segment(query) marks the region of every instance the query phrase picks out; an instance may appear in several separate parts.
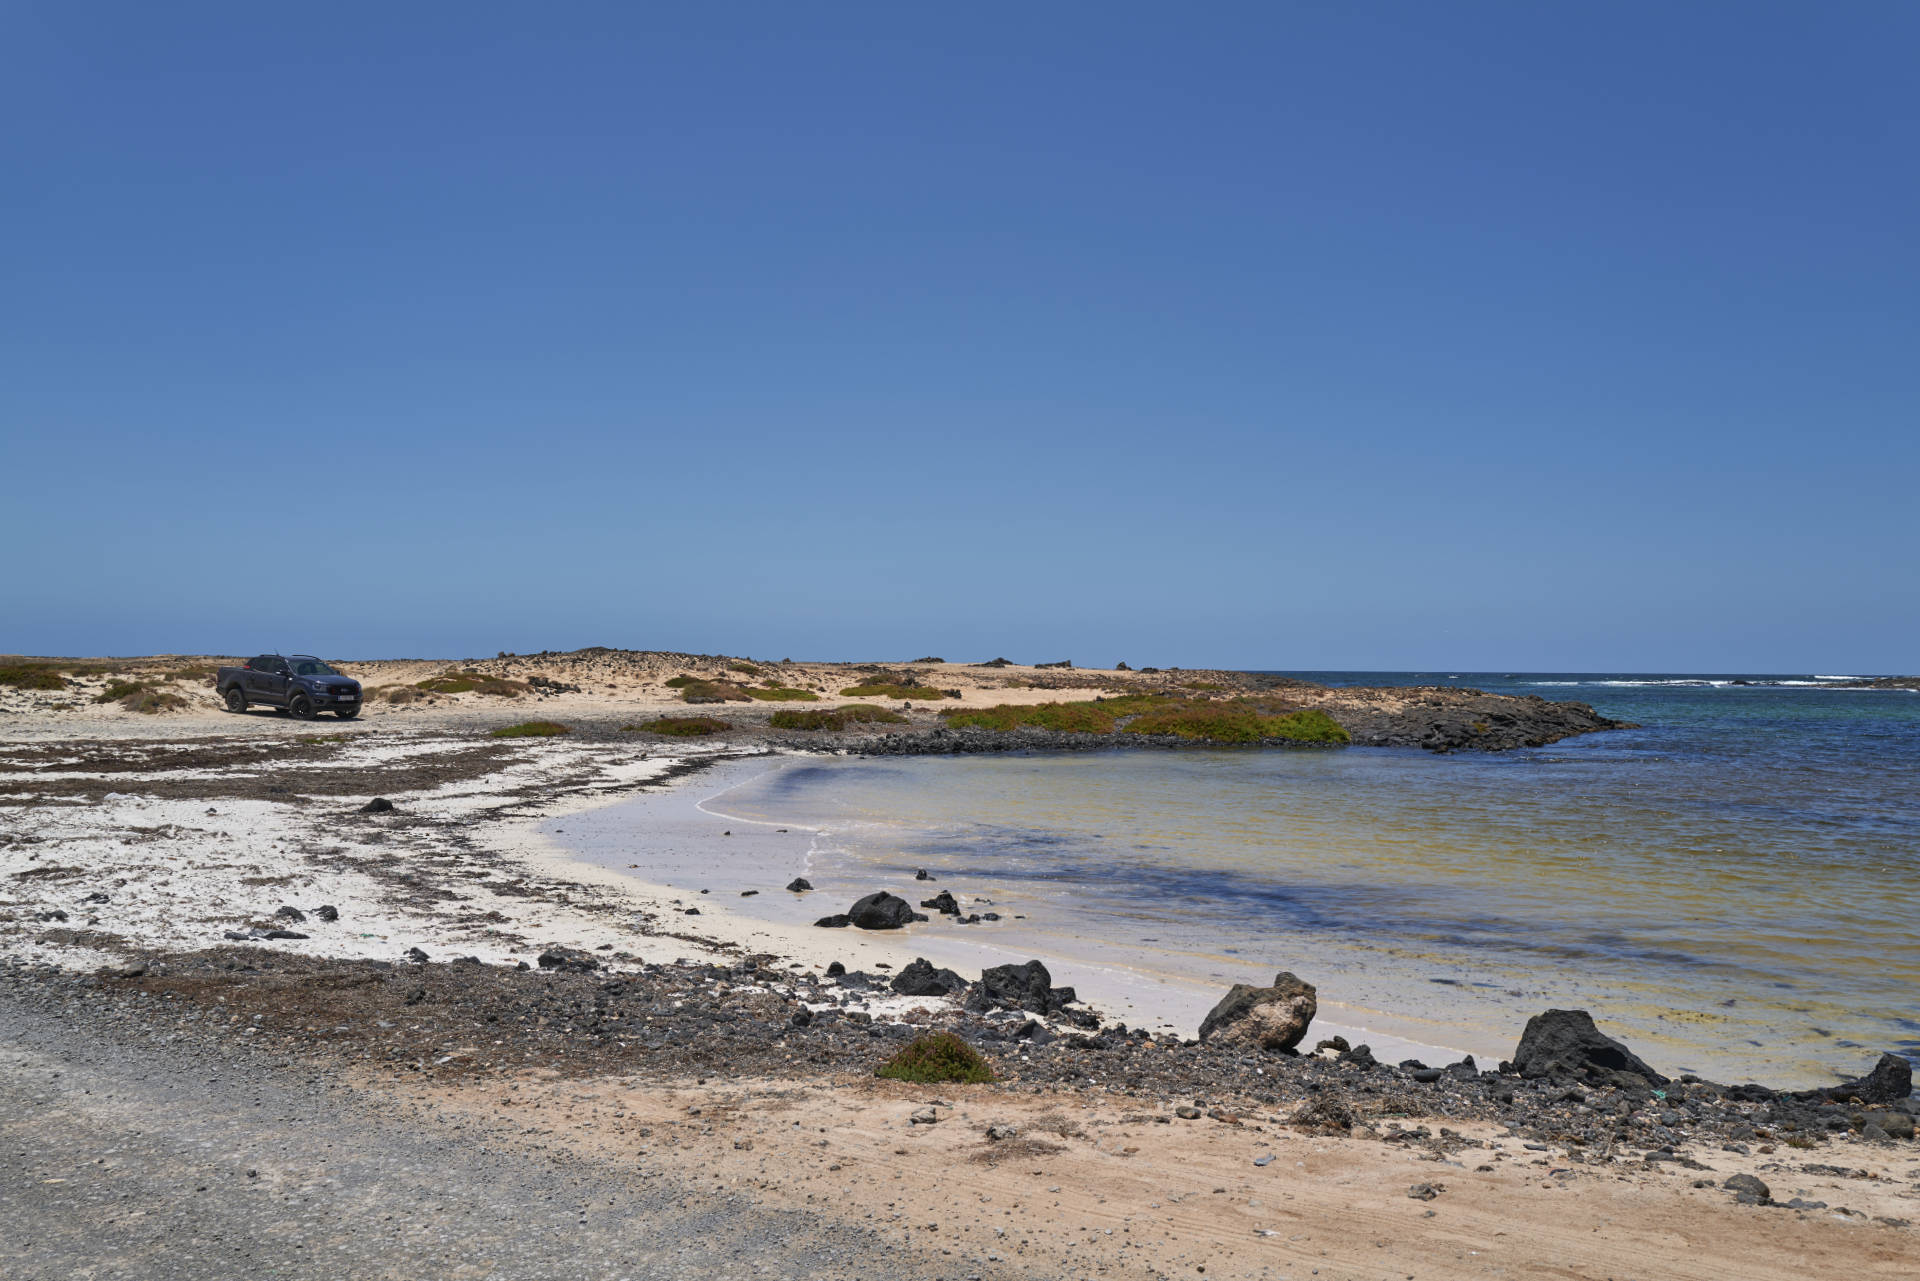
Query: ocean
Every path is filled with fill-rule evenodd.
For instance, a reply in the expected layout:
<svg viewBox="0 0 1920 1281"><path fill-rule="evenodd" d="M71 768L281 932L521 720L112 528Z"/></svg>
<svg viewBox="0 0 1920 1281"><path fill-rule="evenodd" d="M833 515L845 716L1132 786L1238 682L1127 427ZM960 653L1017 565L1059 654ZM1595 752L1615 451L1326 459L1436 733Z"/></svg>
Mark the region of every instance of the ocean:
<svg viewBox="0 0 1920 1281"><path fill-rule="evenodd" d="M1920 911L1913 893L1920 843L1920 694L1837 689L1831 676L1295 672L1328 684L1442 684L1582 701L1642 726L1499 755L1390 749L1153 749L900 759L808 758L767 771L710 802L713 812L818 828L807 863L816 879L851 886L908 881L922 867L975 910L1000 912L1003 922L967 928L1016 930L1059 955L1197 982L1264 981L1286 968L1316 983L1337 1020L1494 1057L1508 1054L1527 1016L1547 1007L1581 1007L1668 1071L1811 1085L1862 1068L1883 1048L1920 1059Z"/></svg>

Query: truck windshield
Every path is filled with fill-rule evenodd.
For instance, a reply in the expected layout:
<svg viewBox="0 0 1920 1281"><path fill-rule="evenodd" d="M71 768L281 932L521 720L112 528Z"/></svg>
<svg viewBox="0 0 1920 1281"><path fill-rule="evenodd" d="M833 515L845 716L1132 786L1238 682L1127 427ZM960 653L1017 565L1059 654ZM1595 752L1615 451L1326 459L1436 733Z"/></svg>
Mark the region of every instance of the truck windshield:
<svg viewBox="0 0 1920 1281"><path fill-rule="evenodd" d="M292 669L294 674L300 676L339 675L339 673L325 662L315 659L296 659L291 662Z"/></svg>

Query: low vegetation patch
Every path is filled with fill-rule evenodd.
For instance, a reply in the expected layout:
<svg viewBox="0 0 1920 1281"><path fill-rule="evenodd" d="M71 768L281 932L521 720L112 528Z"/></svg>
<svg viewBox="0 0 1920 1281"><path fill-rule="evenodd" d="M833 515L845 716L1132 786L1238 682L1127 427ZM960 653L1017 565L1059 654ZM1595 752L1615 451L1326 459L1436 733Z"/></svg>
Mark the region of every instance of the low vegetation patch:
<svg viewBox="0 0 1920 1281"><path fill-rule="evenodd" d="M750 676L758 676L762 674L762 669L753 663L745 661L735 661L727 663L728 670Z"/></svg>
<svg viewBox="0 0 1920 1281"><path fill-rule="evenodd" d="M23 690L60 690L67 687L66 679L50 666L38 664L18 664L0 667L0 684Z"/></svg>
<svg viewBox="0 0 1920 1281"><path fill-rule="evenodd" d="M530 721L491 730L489 736L498 738L548 737L571 733L570 727L556 722L548 721Z"/></svg>
<svg viewBox="0 0 1920 1281"><path fill-rule="evenodd" d="M960 698L958 690L943 690L925 686L890 683L863 683L840 690L841 696L854 697L884 697L899 700L932 701L949 698Z"/></svg>
<svg viewBox="0 0 1920 1281"><path fill-rule="evenodd" d="M1189 702L1151 711L1131 720L1124 728L1129 733L1148 735L1169 735L1188 739L1227 743L1253 743L1272 740L1333 745L1350 743L1350 734L1322 711L1308 710L1273 715L1251 700L1228 700L1216 702Z"/></svg>
<svg viewBox="0 0 1920 1281"><path fill-rule="evenodd" d="M494 676L479 671L455 669L416 683L415 688L432 693L451 694L475 692L485 695L505 697L518 697L528 691L529 686L523 682Z"/></svg>
<svg viewBox="0 0 1920 1281"><path fill-rule="evenodd" d="M747 688L743 691L754 700L779 702L794 701L819 701L819 696L811 691L781 686L775 687Z"/></svg>
<svg viewBox="0 0 1920 1281"><path fill-rule="evenodd" d="M154 688L149 682L122 679L112 681L99 693L94 696L93 703L100 704L119 701L139 693L152 690Z"/></svg>
<svg viewBox="0 0 1920 1281"><path fill-rule="evenodd" d="M675 717L666 716L633 725L622 726L624 732L643 732L678 737L701 737L723 732L732 728L730 723L722 719L708 716Z"/></svg>
<svg viewBox="0 0 1920 1281"><path fill-rule="evenodd" d="M777 711L768 719L772 728L809 731L842 731L853 725L879 723L898 724L907 723L908 718L900 713L887 708L864 705L855 705L831 709Z"/></svg>
<svg viewBox="0 0 1920 1281"><path fill-rule="evenodd" d="M187 707L187 699L176 693L143 685L119 699L120 705L128 711L146 714L154 714L182 710Z"/></svg>
<svg viewBox="0 0 1920 1281"><path fill-rule="evenodd" d="M1022 728L1033 728L1057 732L1111 734L1122 720L1162 706L1172 700L1160 695L1131 695L1114 698L1038 704L1004 704L982 709L954 709L941 713L949 727L1009 731Z"/></svg>
<svg viewBox="0 0 1920 1281"><path fill-rule="evenodd" d="M1273 741L1343 745L1351 740L1347 732L1326 714L1316 710L1288 712L1253 699L1211 700L1181 699L1165 695L1128 695L1113 698L1037 704L1003 704L981 709L952 709L942 714L947 726L1005 732L1028 728L1063 733L1168 735L1198 741L1233 743Z"/></svg>
<svg viewBox="0 0 1920 1281"><path fill-rule="evenodd" d="M953 1033L941 1032L922 1036L909 1043L877 1069L875 1076L916 1083L989 1083L996 1079L992 1068L978 1052Z"/></svg>

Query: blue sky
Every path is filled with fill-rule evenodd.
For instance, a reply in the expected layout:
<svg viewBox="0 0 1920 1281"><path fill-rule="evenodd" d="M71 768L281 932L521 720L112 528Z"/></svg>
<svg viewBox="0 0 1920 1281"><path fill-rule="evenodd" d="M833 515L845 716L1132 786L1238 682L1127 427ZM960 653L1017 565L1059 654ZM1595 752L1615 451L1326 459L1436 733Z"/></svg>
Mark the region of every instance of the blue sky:
<svg viewBox="0 0 1920 1281"><path fill-rule="evenodd" d="M1185 666L1890 671L1919 670L1920 109L1911 90L1920 11L1907 4L1034 6L172 5L11 4L0 16L0 535L13 552L0 596L0 650L46 653L311 650L349 658L611 645L806 657L982 657Z"/></svg>

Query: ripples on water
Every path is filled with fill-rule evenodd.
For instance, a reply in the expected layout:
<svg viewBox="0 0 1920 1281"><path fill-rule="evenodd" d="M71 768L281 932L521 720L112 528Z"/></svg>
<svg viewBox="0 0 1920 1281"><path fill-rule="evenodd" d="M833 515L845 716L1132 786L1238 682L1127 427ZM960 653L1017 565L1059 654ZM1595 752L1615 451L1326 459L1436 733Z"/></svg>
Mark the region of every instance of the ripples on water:
<svg viewBox="0 0 1920 1281"><path fill-rule="evenodd" d="M1315 673L1326 682L1449 684L1581 700L1643 727L1505 755L1431 755L1407 750L1153 751L810 763L775 773L726 797L727 810L827 826L834 858L877 870L927 866L956 888L980 884L1026 905L1034 921L1127 952L1135 964L1240 978L1285 966L1317 979L1329 1000L1441 1021L1507 1047L1527 1014L1551 1004L1583 1004L1674 1067L1817 1081L1883 1047L1920 1052L1912 879L1920 837L1920 694L1823 688L1810 677L1745 678L1799 683L1735 686L1732 677Z"/></svg>

